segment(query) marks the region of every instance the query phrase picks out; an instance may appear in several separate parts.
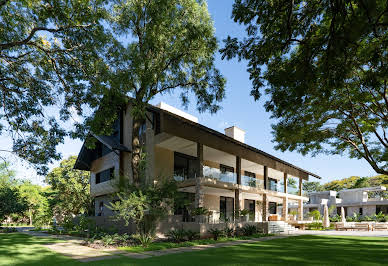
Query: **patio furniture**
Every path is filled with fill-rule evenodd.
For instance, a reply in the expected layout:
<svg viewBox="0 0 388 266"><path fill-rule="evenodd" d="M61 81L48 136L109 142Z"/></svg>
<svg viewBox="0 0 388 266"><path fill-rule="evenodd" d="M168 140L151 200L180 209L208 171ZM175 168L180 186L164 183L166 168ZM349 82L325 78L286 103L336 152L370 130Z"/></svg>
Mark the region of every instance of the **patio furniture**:
<svg viewBox="0 0 388 266"><path fill-rule="evenodd" d="M376 231L381 230L388 230L388 224L384 223L386 224L377 223L375 225L374 223L372 230Z"/></svg>
<svg viewBox="0 0 388 266"><path fill-rule="evenodd" d="M370 229L371 229L369 224L365 223L356 223L354 229L357 230L361 230L370 231Z"/></svg>
<svg viewBox="0 0 388 266"><path fill-rule="evenodd" d="M341 223L337 223L336 226L336 230L338 231L345 230L345 231L349 230L353 230L355 228L351 226L346 226L345 224Z"/></svg>

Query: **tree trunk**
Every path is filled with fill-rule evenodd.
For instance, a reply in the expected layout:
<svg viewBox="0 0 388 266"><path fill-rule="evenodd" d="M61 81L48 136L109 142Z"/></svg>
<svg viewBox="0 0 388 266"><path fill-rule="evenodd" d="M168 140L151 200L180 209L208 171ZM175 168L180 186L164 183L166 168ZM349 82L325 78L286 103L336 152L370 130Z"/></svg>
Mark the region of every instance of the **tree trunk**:
<svg viewBox="0 0 388 266"><path fill-rule="evenodd" d="M30 208L29 210L29 223L31 227L32 225L32 212Z"/></svg>
<svg viewBox="0 0 388 266"><path fill-rule="evenodd" d="M141 173L140 174L141 153L140 133L139 131L144 121L143 119L135 118L133 120L132 145L132 158L131 162L132 168L133 184L137 187L139 187L140 183Z"/></svg>

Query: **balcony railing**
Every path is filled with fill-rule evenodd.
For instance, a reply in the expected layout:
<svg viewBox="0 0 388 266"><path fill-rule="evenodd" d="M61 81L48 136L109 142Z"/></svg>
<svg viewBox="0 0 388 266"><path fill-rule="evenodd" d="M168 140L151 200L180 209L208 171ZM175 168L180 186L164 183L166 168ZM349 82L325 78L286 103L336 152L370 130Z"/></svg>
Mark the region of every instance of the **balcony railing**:
<svg viewBox="0 0 388 266"><path fill-rule="evenodd" d="M213 168L208 166L204 166L203 169L203 173L204 177L216 179L223 182L231 183L236 184L237 180L236 173L226 172L223 173L219 170L221 169Z"/></svg>
<svg viewBox="0 0 388 266"><path fill-rule="evenodd" d="M265 188L264 187L264 181L256 178L243 175L241 177L241 181L242 185L251 187L261 189Z"/></svg>

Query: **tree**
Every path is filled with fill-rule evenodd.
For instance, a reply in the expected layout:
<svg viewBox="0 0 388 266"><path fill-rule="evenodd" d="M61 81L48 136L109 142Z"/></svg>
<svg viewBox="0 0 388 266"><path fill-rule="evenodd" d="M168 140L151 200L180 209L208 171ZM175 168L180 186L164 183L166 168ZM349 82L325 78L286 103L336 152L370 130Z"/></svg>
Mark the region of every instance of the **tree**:
<svg viewBox="0 0 388 266"><path fill-rule="evenodd" d="M56 146L64 141L64 137L69 133L67 125L73 113L82 113L82 106L87 100L85 93L91 87L97 87L101 86L101 80L105 80L104 72L106 68L101 51L109 39L102 25L106 13L104 0L88 0L66 1L59 0L47 1L39 1L27 0L23 1L7 0L1 0L0 6L0 134L9 133L13 140L13 150L7 150L36 165L40 173L45 173L48 169L46 164L59 159L60 155L56 150Z"/></svg>
<svg viewBox="0 0 388 266"><path fill-rule="evenodd" d="M15 187L4 186L0 186L0 225L9 215L14 214L20 214L24 212L28 207L27 203L26 202L20 195Z"/></svg>
<svg viewBox="0 0 388 266"><path fill-rule="evenodd" d="M110 90L105 92L103 100L93 117L88 120L91 131L98 133L106 129L106 125L111 125L117 116L106 116L107 111L113 114L127 102L127 95L133 96L132 105L133 124L132 151L132 171L134 183L139 185L140 181L139 166L141 159L142 148L139 141L139 130L146 118L145 113L147 104L155 95L175 92L178 88L181 89L181 98L184 105L188 103L190 93L194 94L197 100L198 111L216 112L219 108L218 102L223 99L225 81L214 65L214 55L217 50L217 41L214 35L214 29L212 20L208 12L206 2L201 0L156 0L152 1L138 0L115 0L112 9L112 15L109 21L115 38L115 44L106 52L110 55L109 66L113 73L112 78L108 81ZM85 136L87 130L82 132L82 126L79 126L78 134ZM100 93L90 90L90 99Z"/></svg>
<svg viewBox="0 0 388 266"><path fill-rule="evenodd" d="M32 184L30 181L25 181L19 185L18 189L20 196L24 198L27 204L28 208L26 211L26 215L28 216L29 222L31 226L38 224L41 222L48 224L51 215L50 214L48 201L44 194L44 190L41 186Z"/></svg>
<svg viewBox="0 0 388 266"><path fill-rule="evenodd" d="M89 177L89 173L87 172L73 169L77 156L72 156L61 162L59 167L54 168L46 177L46 183L50 184L55 193L55 197L57 200L58 205L56 206L64 216L81 214L83 213L87 213L90 208L91 204Z"/></svg>
<svg viewBox="0 0 388 266"><path fill-rule="evenodd" d="M267 111L271 112L277 123L273 126L276 148L282 150L295 150L303 154L323 152L333 154L348 153L351 158L365 159L377 173L388 174L388 140L386 132L388 125L388 92L387 88L388 76L387 38L388 34L388 3L384 0L364 1L366 0L344 1L325 0L297 1L280 0L276 1L252 0L235 0L232 16L236 22L246 25L247 38L240 40L230 37L225 40L226 46L221 50L224 58L237 57L248 61L248 71L253 84L251 94L257 101L263 89L270 97L265 106Z"/></svg>
<svg viewBox="0 0 388 266"><path fill-rule="evenodd" d="M0 163L0 187L9 186L13 185L16 183L15 176L15 171L11 169L9 164L7 161L3 161L5 162Z"/></svg>
<svg viewBox="0 0 388 266"><path fill-rule="evenodd" d="M178 192L175 180L171 179L165 179L151 185L143 185L139 187L131 186L125 189L117 194L118 199L112 203L108 207L117 212L116 219L124 221L127 226L131 222L135 223L137 232L143 237L151 238L154 237L157 224L160 220L162 218L168 215L169 208L172 208L175 202L182 200Z"/></svg>
<svg viewBox="0 0 388 266"><path fill-rule="evenodd" d="M309 182L303 182L303 191L308 192L315 192L322 191L322 187L320 183L317 181L311 181Z"/></svg>

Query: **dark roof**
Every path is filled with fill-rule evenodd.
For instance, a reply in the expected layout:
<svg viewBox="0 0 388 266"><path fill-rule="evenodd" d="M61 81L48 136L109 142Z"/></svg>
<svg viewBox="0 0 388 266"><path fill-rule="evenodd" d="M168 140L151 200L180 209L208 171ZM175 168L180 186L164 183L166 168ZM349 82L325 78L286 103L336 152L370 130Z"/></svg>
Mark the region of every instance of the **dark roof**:
<svg viewBox="0 0 388 266"><path fill-rule="evenodd" d="M315 177L319 179L323 179L321 177L315 174L294 165L278 158L274 156L256 148L247 144L241 142L235 139L203 125L187 119L177 115L168 111L164 110L152 105L148 105L148 110L153 111L162 112L166 114L174 117L186 123L188 123L197 127L209 133L221 138L239 145L254 152L258 153L274 160L288 166L303 172L311 176Z"/></svg>
<svg viewBox="0 0 388 266"><path fill-rule="evenodd" d="M84 143L78 156L76 162L74 166L74 169L90 171L91 164L96 158L96 149L90 149L86 147ZM115 137L109 136L99 136L92 134L91 135L98 141L113 151L117 151L131 152L131 150L119 143L119 142Z"/></svg>

